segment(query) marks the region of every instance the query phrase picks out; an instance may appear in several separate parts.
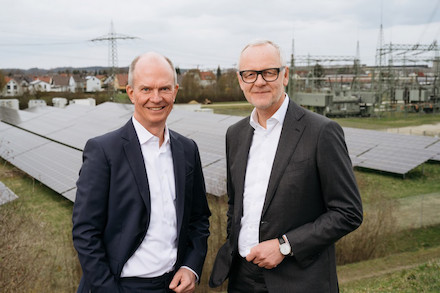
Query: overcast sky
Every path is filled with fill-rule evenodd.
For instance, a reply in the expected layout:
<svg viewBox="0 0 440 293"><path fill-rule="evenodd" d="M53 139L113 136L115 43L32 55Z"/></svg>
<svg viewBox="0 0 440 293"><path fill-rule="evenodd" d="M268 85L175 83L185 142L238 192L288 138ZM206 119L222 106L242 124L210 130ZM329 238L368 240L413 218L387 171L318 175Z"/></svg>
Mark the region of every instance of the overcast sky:
<svg viewBox="0 0 440 293"><path fill-rule="evenodd" d="M384 30L384 42L398 44L429 44L440 38L440 0L243 0L206 1L200 0L118 0L56 0L0 0L0 68L17 68L26 69L36 67L48 69L58 67L108 66L108 41L92 42L91 40L109 34L112 20L116 34L131 36L138 39L122 40L117 41L118 66L127 66L135 56L147 51L156 51L167 56L179 67L204 69L235 66L242 47L250 41L257 39L271 39L280 45L287 60L294 49L295 55L307 55L356 56L356 48L359 41L361 63L374 65L376 48L378 44L381 18Z"/></svg>

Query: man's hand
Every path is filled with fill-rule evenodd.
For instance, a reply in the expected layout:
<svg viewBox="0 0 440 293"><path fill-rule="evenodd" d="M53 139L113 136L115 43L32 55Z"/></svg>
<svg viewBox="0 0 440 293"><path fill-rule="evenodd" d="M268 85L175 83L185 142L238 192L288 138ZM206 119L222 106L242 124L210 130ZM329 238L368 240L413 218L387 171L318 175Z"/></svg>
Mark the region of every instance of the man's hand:
<svg viewBox="0 0 440 293"><path fill-rule="evenodd" d="M169 286L169 288L177 293L190 293L194 291L195 287L196 277L193 272L185 268L180 268L174 276Z"/></svg>
<svg viewBox="0 0 440 293"><path fill-rule="evenodd" d="M252 262L262 268L271 269L277 266L284 259L284 255L281 254L279 247L279 243L278 239L271 239L273 240L268 240L260 243L252 248L250 252L246 257L247 262Z"/></svg>

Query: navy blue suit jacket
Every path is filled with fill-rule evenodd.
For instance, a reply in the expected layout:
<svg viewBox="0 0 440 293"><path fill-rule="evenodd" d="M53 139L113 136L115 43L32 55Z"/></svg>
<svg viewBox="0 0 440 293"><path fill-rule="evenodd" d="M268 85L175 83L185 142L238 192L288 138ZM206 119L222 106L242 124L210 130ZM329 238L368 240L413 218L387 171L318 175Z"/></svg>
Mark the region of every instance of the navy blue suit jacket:
<svg viewBox="0 0 440 293"><path fill-rule="evenodd" d="M148 181L140 145L131 118L124 126L117 130L89 140L84 148L83 163L77 183L77 191L73 211L73 240L83 272L78 292L115 292L119 292L118 282L123 266L139 246L146 234L149 224L151 207ZM198 149L195 142L170 130L170 142L174 167L175 179L178 244L177 260L175 270L184 265L191 267L200 277L207 250L207 239L209 235L209 219L210 213L206 198L205 187Z"/></svg>

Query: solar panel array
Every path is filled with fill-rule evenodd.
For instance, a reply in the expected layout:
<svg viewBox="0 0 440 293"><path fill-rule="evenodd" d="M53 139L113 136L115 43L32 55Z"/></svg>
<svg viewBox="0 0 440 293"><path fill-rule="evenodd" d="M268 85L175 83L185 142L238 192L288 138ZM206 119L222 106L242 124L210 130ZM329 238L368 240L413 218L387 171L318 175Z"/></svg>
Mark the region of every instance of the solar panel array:
<svg viewBox="0 0 440 293"><path fill-rule="evenodd" d="M39 136L24 130L0 122L0 156L31 176L67 198L73 201L75 196L68 192L75 188L75 182L78 176L78 171L81 165L81 160L82 152L80 151Z"/></svg>
<svg viewBox="0 0 440 293"><path fill-rule="evenodd" d="M52 107L40 107L22 111L9 109L0 107L0 130L0 156L70 200L74 201L76 190L75 184L82 161L82 151L88 139L118 128L125 124L133 113L133 106L107 102L94 107L90 106L71 105L63 109ZM440 142L438 138L395 134L377 131L348 128L344 128L348 150L354 166L379 170L403 175L428 160L440 160ZM199 147L208 193L219 196L226 194L225 134L228 127L243 118L235 116L222 115L203 112L196 112L174 109L166 122L170 128L196 141Z"/></svg>
<svg viewBox="0 0 440 293"><path fill-rule="evenodd" d="M349 128L344 128L348 150L354 166L384 171L397 174L404 175L421 164L429 160L439 160L440 141L437 137L422 136L418 136L390 133L379 131Z"/></svg>

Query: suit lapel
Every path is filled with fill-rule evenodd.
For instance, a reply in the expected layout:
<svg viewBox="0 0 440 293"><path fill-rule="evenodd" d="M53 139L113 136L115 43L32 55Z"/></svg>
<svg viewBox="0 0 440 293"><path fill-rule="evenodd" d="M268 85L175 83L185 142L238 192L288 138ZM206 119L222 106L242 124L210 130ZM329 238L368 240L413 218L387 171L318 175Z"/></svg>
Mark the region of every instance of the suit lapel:
<svg viewBox="0 0 440 293"><path fill-rule="evenodd" d="M267 191L262 213L264 215L276 191L277 187L286 168L306 127L305 123L300 120L303 115L303 110L291 101L289 101L289 104L284 121L277 149L274 160Z"/></svg>
<svg viewBox="0 0 440 293"><path fill-rule="evenodd" d="M121 138L125 141L123 145L126 157L131 169L140 193L146 207L149 219L151 207L149 185L142 153L138 138L137 136L131 118L128 123L124 127L124 131Z"/></svg>
<svg viewBox="0 0 440 293"><path fill-rule="evenodd" d="M246 127L244 127L239 136L235 138L236 140L233 144L238 144L236 157L233 159L238 162L236 172L230 176L236 176L236 178L231 178L236 184L234 203L234 214L239 215L241 217L236 217L236 221L239 223L243 214L243 201L244 185L249 152L252 141L254 130L248 121Z"/></svg>
<svg viewBox="0 0 440 293"><path fill-rule="evenodd" d="M179 139L178 139L173 131L169 130L170 136L170 142L173 162L175 182L176 204L177 228L178 240L181 229L183 218L184 211L185 191L186 176L185 167L185 158L183 146Z"/></svg>

